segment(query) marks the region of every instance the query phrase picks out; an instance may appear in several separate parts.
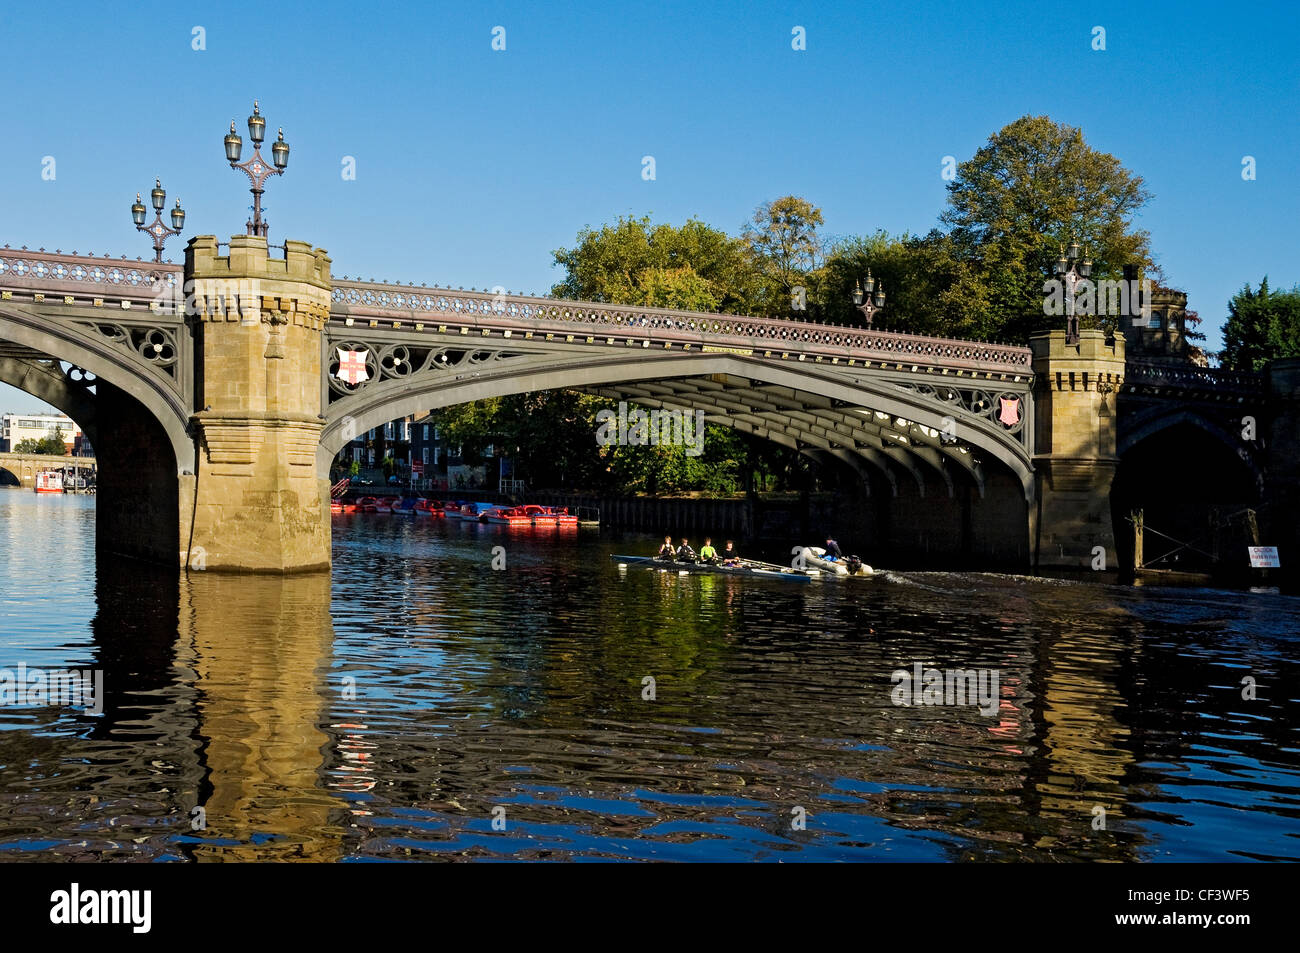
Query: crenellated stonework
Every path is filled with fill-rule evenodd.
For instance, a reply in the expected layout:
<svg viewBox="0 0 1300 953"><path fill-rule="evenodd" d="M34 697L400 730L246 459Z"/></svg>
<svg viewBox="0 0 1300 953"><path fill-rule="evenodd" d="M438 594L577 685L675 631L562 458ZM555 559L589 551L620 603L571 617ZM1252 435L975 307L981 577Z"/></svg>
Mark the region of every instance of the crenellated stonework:
<svg viewBox="0 0 1300 953"><path fill-rule="evenodd" d="M327 480L316 477L315 459L322 426L322 334L331 306L330 260L325 252L304 242L286 241L284 258L271 257L263 237L234 236L224 257L213 235L192 238L186 252L186 295L200 366L193 420L199 445L199 465L191 493L182 493L182 558L192 569L281 573L327 569L331 563ZM192 520L184 510L187 500L192 507Z"/></svg>
<svg viewBox="0 0 1300 953"><path fill-rule="evenodd" d="M1082 330L1078 344L1066 344L1066 333L1060 329L1031 337L1035 383L1035 467L1037 474L1037 512L1035 516L1035 564L1041 568L1091 570L1099 563L1097 546L1103 551L1106 570L1117 569L1109 496L1118 462L1116 433L1118 392L1124 381L1125 347L1123 335L1109 336L1102 330Z"/></svg>

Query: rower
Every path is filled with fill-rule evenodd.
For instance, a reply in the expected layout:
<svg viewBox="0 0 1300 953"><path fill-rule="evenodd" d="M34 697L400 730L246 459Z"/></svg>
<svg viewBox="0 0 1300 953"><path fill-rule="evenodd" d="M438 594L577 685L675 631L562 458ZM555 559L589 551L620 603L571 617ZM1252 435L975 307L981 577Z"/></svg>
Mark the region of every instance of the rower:
<svg viewBox="0 0 1300 953"><path fill-rule="evenodd" d="M842 553L836 541L828 536L825 548L825 558L831 561L835 561L842 558Z"/></svg>
<svg viewBox="0 0 1300 953"><path fill-rule="evenodd" d="M657 558L661 559L672 560L676 557L676 552L672 544L670 536L665 536L663 544L657 554Z"/></svg>
<svg viewBox="0 0 1300 953"><path fill-rule="evenodd" d="M712 546L710 537L706 537L703 545L699 553L699 558L702 563L713 563L717 561L718 555L716 551Z"/></svg>
<svg viewBox="0 0 1300 953"><path fill-rule="evenodd" d="M732 540L727 540L725 546L723 553L721 555L723 565L738 565L740 560L739 555Z"/></svg>
<svg viewBox="0 0 1300 953"><path fill-rule="evenodd" d="M695 562L697 557L695 552L689 545L687 538L683 537L681 545L678 549L676 555L677 560L687 562Z"/></svg>

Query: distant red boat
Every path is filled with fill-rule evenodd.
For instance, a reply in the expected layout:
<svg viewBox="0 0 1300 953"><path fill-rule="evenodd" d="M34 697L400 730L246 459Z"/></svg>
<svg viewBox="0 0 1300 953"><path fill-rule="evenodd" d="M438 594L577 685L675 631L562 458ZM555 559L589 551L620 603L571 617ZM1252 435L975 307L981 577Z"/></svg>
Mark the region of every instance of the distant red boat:
<svg viewBox="0 0 1300 953"><path fill-rule="evenodd" d="M331 513L354 513L358 511L358 503L351 501L331 500Z"/></svg>
<svg viewBox="0 0 1300 953"><path fill-rule="evenodd" d="M445 514L441 504L436 501L432 501L425 499L420 499L415 502L413 509L416 516L427 516L437 518L444 518Z"/></svg>
<svg viewBox="0 0 1300 953"><path fill-rule="evenodd" d="M523 507L499 507L485 512L483 519L488 523L501 525L526 527L534 524L531 515L525 513Z"/></svg>
<svg viewBox="0 0 1300 953"><path fill-rule="evenodd" d="M544 526L557 526L559 521L558 515L552 512L550 508L537 505L526 505L522 507L523 513L529 518L533 525Z"/></svg>
<svg viewBox="0 0 1300 953"><path fill-rule="evenodd" d="M563 527L577 527L579 523L578 517L569 513L567 507L563 508L547 507L546 509L556 517L557 525Z"/></svg>
<svg viewBox="0 0 1300 953"><path fill-rule="evenodd" d="M379 508L380 501L376 498L372 496L366 496L357 500L357 507L359 512L376 512Z"/></svg>

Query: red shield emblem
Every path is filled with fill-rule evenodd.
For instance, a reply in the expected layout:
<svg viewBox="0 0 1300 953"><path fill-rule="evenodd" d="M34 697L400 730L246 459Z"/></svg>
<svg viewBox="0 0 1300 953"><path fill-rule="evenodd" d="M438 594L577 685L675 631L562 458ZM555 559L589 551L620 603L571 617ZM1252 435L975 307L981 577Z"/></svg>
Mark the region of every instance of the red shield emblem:
<svg viewBox="0 0 1300 953"><path fill-rule="evenodd" d="M369 379L367 364L368 351L345 351L341 349L337 350L339 364L337 378L349 384L356 385Z"/></svg>
<svg viewBox="0 0 1300 953"><path fill-rule="evenodd" d="M998 420L1005 425L1009 427L1019 423L1021 418L1020 411L1020 398L1013 398L999 397L999 407Z"/></svg>

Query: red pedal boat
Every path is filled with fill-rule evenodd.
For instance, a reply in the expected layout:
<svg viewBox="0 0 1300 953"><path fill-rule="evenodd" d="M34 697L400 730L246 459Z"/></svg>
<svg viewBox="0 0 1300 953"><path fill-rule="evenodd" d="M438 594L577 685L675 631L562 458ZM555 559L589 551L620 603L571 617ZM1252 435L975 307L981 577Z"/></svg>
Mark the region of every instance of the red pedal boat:
<svg viewBox="0 0 1300 953"><path fill-rule="evenodd" d="M501 525L526 527L532 525L532 518L519 507L501 507L487 511L485 517L486 522Z"/></svg>

